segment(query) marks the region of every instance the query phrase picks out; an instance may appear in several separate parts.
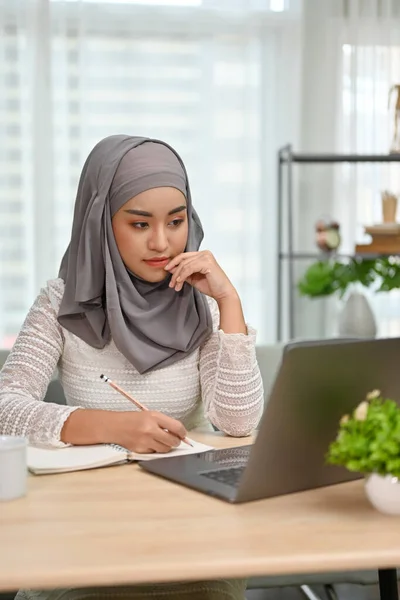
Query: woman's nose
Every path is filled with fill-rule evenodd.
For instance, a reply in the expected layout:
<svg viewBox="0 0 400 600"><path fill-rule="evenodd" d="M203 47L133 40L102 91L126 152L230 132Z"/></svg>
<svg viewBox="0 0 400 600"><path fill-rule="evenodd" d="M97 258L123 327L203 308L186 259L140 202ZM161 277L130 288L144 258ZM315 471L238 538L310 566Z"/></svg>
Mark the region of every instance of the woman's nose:
<svg viewBox="0 0 400 600"><path fill-rule="evenodd" d="M149 247L152 251L161 252L165 251L168 246L168 241L166 233L164 228L159 228L154 231L149 241Z"/></svg>

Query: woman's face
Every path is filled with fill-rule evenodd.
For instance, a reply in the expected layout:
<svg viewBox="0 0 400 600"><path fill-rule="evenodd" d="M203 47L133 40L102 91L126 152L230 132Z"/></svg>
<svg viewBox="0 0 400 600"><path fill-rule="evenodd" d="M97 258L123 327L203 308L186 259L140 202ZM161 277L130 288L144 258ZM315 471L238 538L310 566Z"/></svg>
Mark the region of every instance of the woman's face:
<svg viewBox="0 0 400 600"><path fill-rule="evenodd" d="M171 187L152 188L139 194L124 204L112 218L113 231L120 255L126 267L133 273L148 282L159 282L167 277L169 273L163 269L171 259L185 250L188 236L188 223L185 196L178 190Z"/></svg>

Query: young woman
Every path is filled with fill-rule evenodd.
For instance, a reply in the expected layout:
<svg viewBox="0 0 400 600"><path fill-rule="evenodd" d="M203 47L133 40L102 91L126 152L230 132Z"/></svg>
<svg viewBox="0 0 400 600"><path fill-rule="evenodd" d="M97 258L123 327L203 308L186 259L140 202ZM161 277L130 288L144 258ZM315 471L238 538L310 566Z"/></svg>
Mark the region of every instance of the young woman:
<svg viewBox="0 0 400 600"><path fill-rule="evenodd" d="M263 399L262 384L255 353L255 331L245 324L238 293L211 253L198 250L203 236L201 224L192 204L187 174L181 159L171 147L161 141L118 135L103 139L91 152L82 171L76 200L70 244L62 261L58 279L49 281L32 306L0 376L0 434L26 435L31 442L61 447L68 444L116 443L138 452L167 452L181 442L188 430L211 423L230 436L246 436L255 428L261 415ZM157 588L162 598L198 599L243 598L244 582L217 582L125 589L123 598L157 598ZM41 402L56 366L67 398L67 406ZM99 378L101 372L113 379L151 410L140 412ZM20 591L17 598L58 599L58 592ZM95 598L113 598L112 591L98 589ZM86 592L74 590L70 598L86 598ZM68 592L60 590L60 598L68 599Z"/></svg>

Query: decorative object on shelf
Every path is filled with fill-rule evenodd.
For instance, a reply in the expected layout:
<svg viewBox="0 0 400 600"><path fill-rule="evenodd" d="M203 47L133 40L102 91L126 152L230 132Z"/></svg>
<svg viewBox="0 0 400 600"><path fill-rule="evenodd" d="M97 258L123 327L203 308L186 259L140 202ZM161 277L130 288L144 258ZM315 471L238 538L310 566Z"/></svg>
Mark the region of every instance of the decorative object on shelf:
<svg viewBox="0 0 400 600"><path fill-rule="evenodd" d="M375 338L377 334L377 326L374 314L369 302L365 295L356 291L352 291L345 302L340 314L338 324L338 332L340 336L367 338Z"/></svg>
<svg viewBox="0 0 400 600"><path fill-rule="evenodd" d="M384 236L388 238L395 236L400 235L400 223L384 223L376 225L366 226L364 227L365 232L374 237Z"/></svg>
<svg viewBox="0 0 400 600"><path fill-rule="evenodd" d="M396 402L391 399L383 398L380 390L374 390L367 395L365 400L358 405L351 415L344 415L340 421L338 434L336 440L331 443L326 458L328 464L343 466L352 472L360 472L366 477L365 484L365 492L372 505L379 511L389 514L400 514L400 409Z"/></svg>
<svg viewBox="0 0 400 600"><path fill-rule="evenodd" d="M390 256L382 256L374 259L355 257L343 257L343 259L328 260L319 260L310 265L297 285L300 295L314 298L338 294L341 299L352 284L360 284L366 288L376 285L375 292L387 292L400 287L400 257Z"/></svg>
<svg viewBox="0 0 400 600"><path fill-rule="evenodd" d="M379 254L388 256L396 254L400 254L400 225L396 225L391 228L388 227L384 232L381 228L378 234L375 227L366 227L365 232L372 236L372 242L368 244L355 244L355 254L364 254L368 255L375 254Z"/></svg>
<svg viewBox="0 0 400 600"><path fill-rule="evenodd" d="M400 153L400 84L395 84L390 87L388 98L388 108L390 109L391 98L394 91L395 93L394 114L393 131L393 135L390 149L390 153Z"/></svg>
<svg viewBox="0 0 400 600"><path fill-rule="evenodd" d="M355 244L355 254L379 254L388 256L396 254L400 254L400 225L396 224L386 227L383 225L377 226L365 227L365 233L371 235L372 241L368 244Z"/></svg>
<svg viewBox="0 0 400 600"><path fill-rule="evenodd" d="M383 222L375 225L365 227L364 231L372 237L372 241L368 244L357 244L354 251L359 254L369 254L373 253L390 255L400 253L400 223L396 223L396 217L398 197L394 194L386 190L381 193L382 213Z"/></svg>
<svg viewBox="0 0 400 600"><path fill-rule="evenodd" d="M321 218L317 221L315 226L316 238L316 244L319 249L325 253L329 253L335 251L339 248L341 240L340 233L340 226L336 221L332 220L326 220Z"/></svg>
<svg viewBox="0 0 400 600"><path fill-rule="evenodd" d="M396 224L396 218L398 198L396 195L385 189L381 194L382 213L383 223L388 224Z"/></svg>

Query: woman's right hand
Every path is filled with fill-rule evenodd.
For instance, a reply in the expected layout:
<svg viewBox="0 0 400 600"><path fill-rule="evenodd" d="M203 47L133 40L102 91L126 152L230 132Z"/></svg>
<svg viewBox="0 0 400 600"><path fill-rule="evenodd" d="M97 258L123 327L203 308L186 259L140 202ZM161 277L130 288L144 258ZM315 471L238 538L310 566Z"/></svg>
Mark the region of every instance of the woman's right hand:
<svg viewBox="0 0 400 600"><path fill-rule="evenodd" d="M126 411L122 412L97 410L78 409L69 416L61 432L61 440L65 443L76 445L85 445L103 443L115 443L137 453L165 453L178 446L186 436L186 430L182 423L164 414L154 411Z"/></svg>
<svg viewBox="0 0 400 600"><path fill-rule="evenodd" d="M156 411L131 411L120 413L114 413L111 426L113 442L138 453L165 453L178 446L186 435L186 431L182 423L168 416Z"/></svg>

